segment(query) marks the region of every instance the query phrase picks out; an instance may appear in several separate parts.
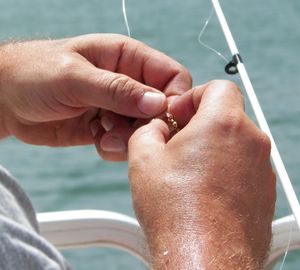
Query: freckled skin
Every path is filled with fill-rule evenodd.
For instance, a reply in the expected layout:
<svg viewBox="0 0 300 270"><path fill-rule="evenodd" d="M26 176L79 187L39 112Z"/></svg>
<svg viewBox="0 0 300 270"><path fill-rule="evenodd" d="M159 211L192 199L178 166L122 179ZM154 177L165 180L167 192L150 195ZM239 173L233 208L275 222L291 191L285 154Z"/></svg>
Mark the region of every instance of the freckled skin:
<svg viewBox="0 0 300 270"><path fill-rule="evenodd" d="M170 139L167 123L157 119L136 131L129 141L129 175L136 214L147 238L152 259L152 269L157 270L207 270L229 269L242 270L262 270L268 251L271 238L271 226L276 195L275 190L275 177L270 162L270 143L265 134L258 130L245 114L242 95L236 86L230 82L216 81L190 90L171 105L170 112L183 128Z"/></svg>

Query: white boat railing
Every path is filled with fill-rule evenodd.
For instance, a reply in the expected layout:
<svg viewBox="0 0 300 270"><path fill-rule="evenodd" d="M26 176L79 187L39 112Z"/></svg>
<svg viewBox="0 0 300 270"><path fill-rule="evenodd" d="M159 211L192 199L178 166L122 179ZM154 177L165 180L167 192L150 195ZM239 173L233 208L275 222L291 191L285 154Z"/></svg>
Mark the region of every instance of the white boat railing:
<svg viewBox="0 0 300 270"><path fill-rule="evenodd" d="M148 265L149 257L147 247L143 233L137 221L129 216L113 212L96 210L78 210L74 211L68 211L41 213L37 215L41 234L45 238L59 249L69 249L95 247L112 247L123 250L136 257ZM271 270L277 261L285 254L286 250L290 251L300 249L300 232L293 216L287 216L273 222L273 242L269 257L265 269Z"/></svg>
<svg viewBox="0 0 300 270"><path fill-rule="evenodd" d="M70 249L96 247L112 247L123 250L138 258L147 265L148 259L148 252L143 233L137 221L129 216L113 212L96 210L76 210L74 211L67 211L43 213L38 213L37 218L39 223L41 235L59 249Z"/></svg>

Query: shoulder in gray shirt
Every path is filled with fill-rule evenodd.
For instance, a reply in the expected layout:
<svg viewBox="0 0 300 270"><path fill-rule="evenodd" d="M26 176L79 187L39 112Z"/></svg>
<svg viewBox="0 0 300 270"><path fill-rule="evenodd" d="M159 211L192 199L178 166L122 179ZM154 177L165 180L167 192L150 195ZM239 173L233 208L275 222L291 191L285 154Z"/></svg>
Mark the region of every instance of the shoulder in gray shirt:
<svg viewBox="0 0 300 270"><path fill-rule="evenodd" d="M70 268L60 253L49 243L39 235L38 229L38 225L35 212L29 199L25 193L20 187L15 180L4 168L0 166L0 270L70 270Z"/></svg>

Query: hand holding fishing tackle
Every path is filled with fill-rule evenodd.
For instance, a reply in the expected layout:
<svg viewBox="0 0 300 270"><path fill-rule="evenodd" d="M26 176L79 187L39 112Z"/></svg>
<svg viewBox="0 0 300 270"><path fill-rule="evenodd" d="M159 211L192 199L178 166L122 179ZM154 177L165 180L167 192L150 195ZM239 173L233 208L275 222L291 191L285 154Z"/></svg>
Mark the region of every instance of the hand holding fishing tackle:
<svg viewBox="0 0 300 270"><path fill-rule="evenodd" d="M106 128L115 124L112 120L109 124L107 116L101 121L101 116L110 113L116 116L115 121L126 123L120 131L119 137L132 133L129 117L141 119L151 118L165 111L167 107L167 96L178 95L191 88L191 78L186 69L176 62L162 53L150 48L142 43L124 36L109 34L93 34L68 39L20 42L5 44L0 47L1 64L0 69L0 139L12 135L23 141L31 144L55 146L65 146L91 144L95 143L103 157L109 159L115 159L108 154L119 150L122 154L121 159L127 158L122 153L126 150L117 146L116 137L110 139L108 134L101 140Z"/></svg>
<svg viewBox="0 0 300 270"><path fill-rule="evenodd" d="M268 251L271 238L271 226L276 194L275 178L270 161L270 142L267 136L255 126L244 111L243 97L237 86L230 82L222 81L215 81L205 85L194 88L175 100L169 110L183 128L171 138L167 124L159 119L155 119L135 132L129 142L129 175L135 212L146 236L152 258L152 265L155 270L209 269L262 270Z"/></svg>

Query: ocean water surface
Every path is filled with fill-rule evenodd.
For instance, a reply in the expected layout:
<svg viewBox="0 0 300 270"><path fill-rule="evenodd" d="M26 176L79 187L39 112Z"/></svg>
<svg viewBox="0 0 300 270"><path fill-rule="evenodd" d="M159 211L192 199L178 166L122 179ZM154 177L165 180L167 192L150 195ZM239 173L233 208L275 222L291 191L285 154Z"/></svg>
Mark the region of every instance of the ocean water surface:
<svg viewBox="0 0 300 270"><path fill-rule="evenodd" d="M221 2L262 106L297 193L300 198L300 97L300 49L300 2L296 0L284 1L272 0L223 0ZM10 170L29 194L38 212L79 209L100 209L116 211L134 216L132 208L127 175L127 163L112 164L102 161L91 146L58 149L25 145L12 137L0 142L0 163ZM224 74L224 61L219 57L199 44L197 37L211 10L210 0L191 0L187 1L171 0L127 0L128 18L133 37L175 58L188 68L194 77L194 86L212 79L222 78L231 79L240 84L237 76L230 77ZM127 34L121 10L121 0L82 1L76 0L8 0L0 2L0 41L25 39L60 38L90 33L114 33ZM125 253L108 249L90 249L63 252L76 270L97 269L144 269L141 263ZM223 53L229 59L229 52L215 16L213 16L202 39L208 44ZM278 194L276 218L289 214L287 203L279 187ZM299 270L300 252L293 252L288 254L284 269ZM251 116L252 112L247 103L247 110Z"/></svg>

